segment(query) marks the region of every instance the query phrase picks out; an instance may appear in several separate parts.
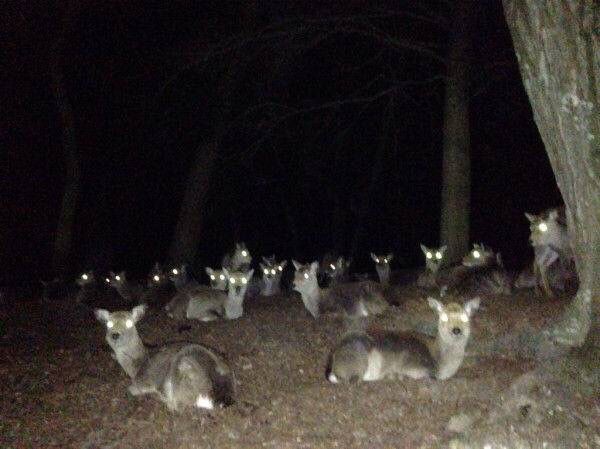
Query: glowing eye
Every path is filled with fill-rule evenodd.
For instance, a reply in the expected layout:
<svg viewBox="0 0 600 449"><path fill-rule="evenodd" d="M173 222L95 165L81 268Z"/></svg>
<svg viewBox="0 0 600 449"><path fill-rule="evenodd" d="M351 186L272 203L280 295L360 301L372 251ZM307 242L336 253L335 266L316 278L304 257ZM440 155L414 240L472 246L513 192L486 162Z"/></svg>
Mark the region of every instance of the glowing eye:
<svg viewBox="0 0 600 449"><path fill-rule="evenodd" d="M271 269L271 274L274 275L275 275L277 271L275 269Z"/></svg>
<svg viewBox="0 0 600 449"><path fill-rule="evenodd" d="M105 278L106 283L110 283L110 279L109 278Z"/></svg>
<svg viewBox="0 0 600 449"><path fill-rule="evenodd" d="M442 253L439 251L438 250L435 254L435 256L437 260L441 260L442 258Z"/></svg>
<svg viewBox="0 0 600 449"><path fill-rule="evenodd" d="M242 280L242 284L247 284L248 280L247 282L247 278L243 277Z"/></svg>
<svg viewBox="0 0 600 449"><path fill-rule="evenodd" d="M177 269L173 268L175 269L172 269L172 274L177 275L179 273Z"/></svg>
<svg viewBox="0 0 600 449"><path fill-rule="evenodd" d="M234 284L236 283L236 279L234 278L230 278L229 281L230 283Z"/></svg>
<svg viewBox="0 0 600 449"><path fill-rule="evenodd" d="M441 314L440 317L441 321L446 322L448 322L449 319L447 314L445 313Z"/></svg>
<svg viewBox="0 0 600 449"><path fill-rule="evenodd" d="M83 280L87 280L88 279L88 275L84 273L84 275L83 273L81 277Z"/></svg>
<svg viewBox="0 0 600 449"><path fill-rule="evenodd" d="M378 258L376 258L375 261L376 263L380 263L380 259Z"/></svg>
<svg viewBox="0 0 600 449"><path fill-rule="evenodd" d="M269 270L265 268L264 271L263 269L264 274L268 275L269 274Z"/></svg>
<svg viewBox="0 0 600 449"><path fill-rule="evenodd" d="M334 264L330 264L331 269L333 270L337 269L336 268Z"/></svg>
<svg viewBox="0 0 600 449"><path fill-rule="evenodd" d="M387 259L386 259L384 259L384 263L386 263L387 265L388 261Z"/></svg>
<svg viewBox="0 0 600 449"><path fill-rule="evenodd" d="M113 321L108 321L106 324L107 328L109 328L109 329L113 328L114 324Z"/></svg>
<svg viewBox="0 0 600 449"><path fill-rule="evenodd" d="M155 282L159 282L160 278L158 275L154 275L153 279Z"/></svg>
<svg viewBox="0 0 600 449"><path fill-rule="evenodd" d="M248 254L246 250L243 250L241 253L243 257L247 257Z"/></svg>
<svg viewBox="0 0 600 449"><path fill-rule="evenodd" d="M225 276L222 274L219 276L220 280L225 280Z"/></svg>
<svg viewBox="0 0 600 449"><path fill-rule="evenodd" d="M474 250L472 253L474 258L479 259L481 255L479 251L478 250Z"/></svg>
<svg viewBox="0 0 600 449"><path fill-rule="evenodd" d="M120 279L122 278L118 275L114 277L116 278L115 279L118 281L122 280Z"/></svg>
<svg viewBox="0 0 600 449"><path fill-rule="evenodd" d="M426 254L426 258L428 259L432 259L433 255L431 252L427 252Z"/></svg>
<svg viewBox="0 0 600 449"><path fill-rule="evenodd" d="M308 273L304 273L304 278L306 279L310 278L309 277Z"/></svg>
<svg viewBox="0 0 600 449"><path fill-rule="evenodd" d="M467 314L466 313L462 313L460 317L461 321L464 321L462 322L467 323L469 320L469 318Z"/></svg>
<svg viewBox="0 0 600 449"><path fill-rule="evenodd" d="M129 328L133 327L133 323L134 324L132 320L131 319L127 319L125 324L127 329L128 328Z"/></svg>
<svg viewBox="0 0 600 449"><path fill-rule="evenodd" d="M546 223L543 222L538 225L538 229L542 232L547 232L548 228Z"/></svg>
<svg viewBox="0 0 600 449"><path fill-rule="evenodd" d="M283 269L284 268L280 265L277 267L279 271L282 271Z"/></svg>
<svg viewBox="0 0 600 449"><path fill-rule="evenodd" d="M211 280L215 280L216 279L215 275L212 275L211 273L210 278Z"/></svg>

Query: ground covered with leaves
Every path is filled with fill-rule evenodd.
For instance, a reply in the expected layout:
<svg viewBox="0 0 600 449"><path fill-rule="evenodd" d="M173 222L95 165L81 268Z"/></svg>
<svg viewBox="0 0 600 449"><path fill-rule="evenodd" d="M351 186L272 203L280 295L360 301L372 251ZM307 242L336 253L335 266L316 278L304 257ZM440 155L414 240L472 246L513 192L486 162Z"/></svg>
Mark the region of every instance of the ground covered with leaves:
<svg viewBox="0 0 600 449"><path fill-rule="evenodd" d="M244 318L234 321L177 323L158 310L150 311L139 325L139 333L149 346L180 339L201 342L227 353L237 375L237 404L210 412L190 411L174 414L152 397L134 398L127 394L128 378L112 358L104 339L104 328L86 307L75 305L67 299L47 303L17 295L4 303L1 318L4 327L0 341L0 447L4 449L39 448L142 448L146 449L207 448L467 448L471 449L522 448L600 448L600 357L588 347L556 358L553 351L540 350L541 330L558 317L569 299L542 299L527 291L507 297L485 298L473 319L473 329L464 364L454 377L445 381L400 380L341 385L327 383L324 373L328 353L341 334L341 319L331 316L313 320L295 295L247 301ZM373 325L387 329L435 329L436 316L427 306L424 292L412 287L395 287L387 294L396 303L384 317L374 320Z"/></svg>

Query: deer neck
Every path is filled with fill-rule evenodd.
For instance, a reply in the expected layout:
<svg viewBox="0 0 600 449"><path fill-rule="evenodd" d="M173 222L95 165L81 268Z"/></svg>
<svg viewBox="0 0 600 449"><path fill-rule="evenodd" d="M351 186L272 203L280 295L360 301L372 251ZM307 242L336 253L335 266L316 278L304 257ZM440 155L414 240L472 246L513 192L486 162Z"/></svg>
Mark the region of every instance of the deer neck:
<svg viewBox="0 0 600 449"><path fill-rule="evenodd" d="M131 378L135 378L141 366L148 356L148 352L137 332L126 347L125 347L114 350L117 361L124 370Z"/></svg>
<svg viewBox="0 0 600 449"><path fill-rule="evenodd" d="M376 268L377 273L381 284L389 284L390 269L389 265L381 266L377 265Z"/></svg>
<svg viewBox="0 0 600 449"><path fill-rule="evenodd" d="M464 359L466 342L462 342L456 343L448 342L441 338L439 331L434 343L434 353L433 355L437 365L437 378L443 380L452 377L457 371L461 365Z"/></svg>

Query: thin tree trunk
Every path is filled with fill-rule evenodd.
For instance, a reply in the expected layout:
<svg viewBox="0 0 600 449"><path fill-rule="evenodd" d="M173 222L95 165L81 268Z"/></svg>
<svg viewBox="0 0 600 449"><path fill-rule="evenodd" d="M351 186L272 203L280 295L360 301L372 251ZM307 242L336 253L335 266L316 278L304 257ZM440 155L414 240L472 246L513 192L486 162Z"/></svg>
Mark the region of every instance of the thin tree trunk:
<svg viewBox="0 0 600 449"><path fill-rule="evenodd" d="M214 170L218 154L216 141L212 141L204 144L197 150L194 162L189 174L185 192L181 203L179 216L169 253L169 259L175 263L192 263L202 234L207 197L210 187L211 176Z"/></svg>
<svg viewBox="0 0 600 449"><path fill-rule="evenodd" d="M470 162L469 92L469 57L471 45L471 25L474 15L474 0L457 0L453 23L450 37L444 111L443 144L442 187L440 233L440 245L445 244L447 248L445 257L446 263L458 262L469 249L470 231L470 191L471 185Z"/></svg>
<svg viewBox="0 0 600 449"><path fill-rule="evenodd" d="M385 120L382 127L381 134L381 139L373 160L373 164L371 170L369 184L361 199L360 207L357 218L351 246L350 257L356 259L363 233L364 221L372 206L371 199L374 195L384 169L384 164L388 146L388 134L390 131L390 125L392 121L393 109L393 101L390 101L385 116Z"/></svg>
<svg viewBox="0 0 600 449"><path fill-rule="evenodd" d="M579 291L559 324L552 329L551 336L557 342L570 346L582 346L588 334L592 343L599 345L600 330L600 114L598 110L600 95L600 8L595 0L568 1L564 0L504 0L505 15L510 29L525 88L531 103L535 120L550 160L558 186L564 199L579 280ZM592 323L595 331L589 333Z"/></svg>
<svg viewBox="0 0 600 449"><path fill-rule="evenodd" d="M67 273L69 268L68 263L72 248L74 223L81 190L81 164L77 146L74 115L65 84L61 56L63 40L59 39L53 49L53 54L50 60L50 70L52 91L60 119L62 131L62 143L65 167L65 186L54 238L52 267L55 275L63 278Z"/></svg>

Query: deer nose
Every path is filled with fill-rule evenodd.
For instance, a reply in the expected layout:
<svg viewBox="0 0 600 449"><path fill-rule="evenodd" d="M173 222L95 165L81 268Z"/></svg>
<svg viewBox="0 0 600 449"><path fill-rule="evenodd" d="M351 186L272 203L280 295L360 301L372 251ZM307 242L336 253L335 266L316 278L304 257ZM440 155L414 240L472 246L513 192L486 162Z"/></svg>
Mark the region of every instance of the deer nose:
<svg viewBox="0 0 600 449"><path fill-rule="evenodd" d="M452 329L452 333L455 335L459 335L463 332L462 331L460 328L456 327L455 327Z"/></svg>
<svg viewBox="0 0 600 449"><path fill-rule="evenodd" d="M118 333L113 333L112 332L111 337L113 340L117 340L120 336L120 334Z"/></svg>

